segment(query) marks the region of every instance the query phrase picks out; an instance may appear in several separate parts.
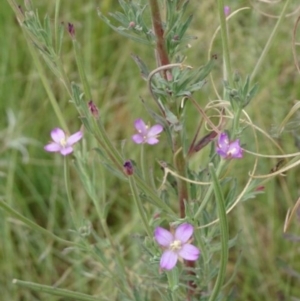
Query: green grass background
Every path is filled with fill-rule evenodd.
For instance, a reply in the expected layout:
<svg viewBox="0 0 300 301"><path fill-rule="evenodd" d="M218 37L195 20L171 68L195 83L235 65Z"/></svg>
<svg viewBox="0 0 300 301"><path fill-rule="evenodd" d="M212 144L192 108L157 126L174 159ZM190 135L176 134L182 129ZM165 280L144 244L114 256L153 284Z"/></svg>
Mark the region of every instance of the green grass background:
<svg viewBox="0 0 300 301"><path fill-rule="evenodd" d="M49 139L49 133L58 123L30 55L25 39L13 13L6 1L1 0L0 23L0 197L23 215L62 237L71 237L71 222L63 180L63 162L60 156L47 153L42 149ZM299 195L300 179L299 166L282 177L278 177L266 184L265 193L237 207L229 216L231 237L239 233L238 245L230 252L229 277L236 273L231 285L235 287L237 300L300 300L300 276L292 273L291 269L300 273L299 243L289 241L283 238L283 225L287 209L292 207ZM113 142L120 146L126 141L125 153L132 158L138 156L138 150L130 141L135 119L146 114L139 100L140 96L150 101L150 96L136 66L130 57L131 53L139 54L153 69L155 67L152 50L121 37L110 29L97 16L96 9L98 5L103 13L119 9L117 1L107 0L96 3L92 1L61 1L61 21L74 23L78 40L81 44L88 79L92 89L93 99L100 109L101 116ZM113 284L101 280L101 272L96 261L83 253L62 253L56 243L24 226L21 222L0 211L0 284L1 300L63 300L56 297L18 288L11 283L14 278L71 289L89 294L110 294ZM299 76L294 65L291 48L293 27L297 17L296 13L285 19L256 78L260 88L257 96L246 110L254 123L269 132L281 122L299 96L300 91ZM242 1L227 2L233 9L248 6L252 8L234 17L230 23L229 30L232 67L244 76L250 74L277 20L261 14L250 6L258 2ZM111 202L109 225L116 239L124 243L128 249L128 266L136 262L133 242L125 238L134 233L138 233L139 220L129 195L128 187L105 171L95 157L91 155L90 164L98 164L99 187L106 187L104 197ZM197 66L205 63L210 40L218 24L216 1L191 1L189 11L195 13L190 34L199 37L186 52L187 63ZM52 89L59 102L71 131L77 131L80 125L78 115L74 107L68 103L68 96L60 83L45 66ZM75 171L72 174L72 187L76 200L76 208L102 235L90 202ZM74 55L67 33L64 40L63 59L70 80L78 81ZM291 131L287 131L277 140L286 152L298 152ZM54 20L54 1L34 1L42 18L46 13ZM196 96L202 106L215 98L210 82ZM272 144L260 136L260 152L272 154L278 153ZM246 158L237 172L239 177L247 178L253 161ZM263 158L258 166L261 173L268 173L277 161ZM273 5L259 5L259 9L271 14L279 14L283 4ZM221 60L212 73L216 82L221 88ZM295 217L288 231L296 235L300 233L299 221ZM212 51L221 57L221 44L218 36ZM191 111L190 129L199 118ZM300 119L295 124L294 132L300 136ZM200 166L201 155L193 160L193 166ZM293 0L289 11L295 10L298 4ZM246 145L251 148L250 134ZM241 262L236 268L235 264L239 257Z"/></svg>

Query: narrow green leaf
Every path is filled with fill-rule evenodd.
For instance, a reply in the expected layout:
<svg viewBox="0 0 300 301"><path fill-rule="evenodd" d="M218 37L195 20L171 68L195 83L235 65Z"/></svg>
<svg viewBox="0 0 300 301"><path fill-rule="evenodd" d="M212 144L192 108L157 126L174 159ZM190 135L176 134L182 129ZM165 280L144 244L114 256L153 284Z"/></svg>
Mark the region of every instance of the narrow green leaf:
<svg viewBox="0 0 300 301"><path fill-rule="evenodd" d="M95 297L77 292L72 291L55 287L44 285L39 284L31 282L24 281L16 279L15 278L12 282L17 285L19 286L28 288L35 291L42 292L66 298L70 298L77 301L96 301L107 300L97 297Z"/></svg>
<svg viewBox="0 0 300 301"><path fill-rule="evenodd" d="M226 268L228 261L228 242L229 238L227 217L224 197L219 180L217 176L216 172L212 163L209 163L209 169L211 174L215 196L217 204L217 208L220 227L221 239L221 255L218 275L212 292L210 296L209 301L214 301L220 293L224 280L226 272ZM222 166L222 162L221 160L218 170L220 170Z"/></svg>

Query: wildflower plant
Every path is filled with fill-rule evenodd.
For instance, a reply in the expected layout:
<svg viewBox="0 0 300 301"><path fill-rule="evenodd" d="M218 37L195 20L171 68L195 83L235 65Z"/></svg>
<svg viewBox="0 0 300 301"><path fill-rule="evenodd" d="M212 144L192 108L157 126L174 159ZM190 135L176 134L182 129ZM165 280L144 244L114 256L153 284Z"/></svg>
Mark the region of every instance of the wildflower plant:
<svg viewBox="0 0 300 301"><path fill-rule="evenodd" d="M148 90L147 101L143 101L144 116L136 116L132 111L131 136L123 137L126 142L121 149L110 138L110 132L105 128L101 107L97 107L84 66L75 26L69 22L67 28L59 21L60 1L56 2L54 21L47 15L41 23L37 11L29 0L21 10L14 0L8 0L24 32L43 81L58 122L51 134L53 141L45 146L45 151L61 153L65 157L64 178L75 236L71 239L62 238L22 217L5 205L1 206L37 231L58 242L60 247L75 250L100 266L101 275L95 276L95 281L111 282L113 288L110 296L97 292L84 293L15 279L14 284L75 300L102 300L114 298L118 300L226 300L226 291L222 289L230 278L226 270L229 259L229 248L234 246L236 239L229 235L228 214L241 202L257 195L263 178L255 177L258 157L257 144L255 150L247 142L248 129L252 130L252 136L256 139L255 127L245 110L254 98L258 88L253 82L258 66L244 82L232 70L229 52L227 20L231 17L229 7L225 7L222 0L217 0L222 48L220 55L212 54L210 49L208 61L189 63L185 51L194 38L187 33L193 17L186 14L189 1L164 1L165 17L161 16L163 9L158 0L140 1L119 1L122 11L106 15L98 10L100 20L124 37L151 48L154 54L151 63L138 54L132 57ZM126 201L132 203L139 217L138 235L140 244L132 242L128 251L111 232L108 222L108 215L112 207L98 189L97 182L103 180L94 178L95 169L106 167L102 177L115 177L124 182L128 190ZM62 84L71 103L78 112L78 127L82 126L84 130L67 137L68 125L60 107L45 77L41 62L45 63ZM71 166L67 162L73 162L83 187L91 200L91 206L97 217L86 230L85 222L87 218L73 203L77 196L72 194L70 175ZM78 73L78 82L71 82L62 61L63 36L66 29L72 42ZM208 78L215 66L223 66L223 79L217 84L224 85L221 92L216 91L217 101L200 100L197 92L207 85L217 85ZM236 173L246 157L252 155L255 159L249 177L242 188ZM190 110L197 112L198 120L194 120L193 131L188 128ZM96 154L102 162L89 165L90 153ZM133 266L126 262L126 257L137 256ZM101 234L90 228L99 223L102 230ZM80 141L85 145L74 152L75 144ZM136 152L129 152L130 144L134 144ZM201 163L194 164L196 156L201 157ZM45 145L46 140L42 134L41 139ZM268 179L278 174L277 170ZM142 154L136 158L137 150ZM118 192L118 186L111 193ZM156 68L150 68L155 62Z"/></svg>

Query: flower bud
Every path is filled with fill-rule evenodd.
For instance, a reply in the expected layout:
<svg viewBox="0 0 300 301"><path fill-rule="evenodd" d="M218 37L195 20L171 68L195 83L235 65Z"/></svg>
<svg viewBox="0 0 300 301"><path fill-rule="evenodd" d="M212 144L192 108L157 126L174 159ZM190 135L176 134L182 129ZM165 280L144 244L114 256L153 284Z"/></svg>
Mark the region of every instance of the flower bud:
<svg viewBox="0 0 300 301"><path fill-rule="evenodd" d="M230 14L230 7L228 6L224 6L224 13L226 17Z"/></svg>
<svg viewBox="0 0 300 301"><path fill-rule="evenodd" d="M136 24L134 23L136 22L131 21L129 24L129 28L134 28Z"/></svg>
<svg viewBox="0 0 300 301"><path fill-rule="evenodd" d="M95 119L98 119L99 118L99 114L98 109L95 104L91 99L88 103L89 110L91 114L92 114Z"/></svg>
<svg viewBox="0 0 300 301"><path fill-rule="evenodd" d="M75 28L73 24L72 23L68 23L68 31L72 39L76 38L75 37Z"/></svg>
<svg viewBox="0 0 300 301"><path fill-rule="evenodd" d="M256 187L255 191L264 191L265 190L265 186L260 186Z"/></svg>
<svg viewBox="0 0 300 301"><path fill-rule="evenodd" d="M123 170L125 174L129 176L133 175L134 170L132 162L129 160L127 160L123 165Z"/></svg>

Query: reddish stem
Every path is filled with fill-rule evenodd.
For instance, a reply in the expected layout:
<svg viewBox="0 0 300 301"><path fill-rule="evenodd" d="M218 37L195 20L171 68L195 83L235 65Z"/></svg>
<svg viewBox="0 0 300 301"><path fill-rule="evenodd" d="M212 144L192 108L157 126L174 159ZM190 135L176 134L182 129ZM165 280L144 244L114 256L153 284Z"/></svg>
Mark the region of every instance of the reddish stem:
<svg viewBox="0 0 300 301"><path fill-rule="evenodd" d="M149 0L150 5L151 9L151 14L153 25L154 32L156 37L156 49L159 60L160 66L166 65L170 64L167 52L165 46L164 36L164 32L162 24L159 6L157 0Z"/></svg>
<svg viewBox="0 0 300 301"><path fill-rule="evenodd" d="M159 5L157 0L149 0L150 5L151 9L151 14L153 25L154 32L156 37L156 49L160 65L158 67L170 64L168 54L166 50L164 36L164 32L162 24ZM183 180L178 178L177 181L179 204L180 217L183 218L185 217L185 204L188 200L188 187L187 183ZM186 174L186 163L181 149L175 158L175 165L177 170L179 174L185 176ZM196 286L193 281L189 281L188 284L187 300L191 300L191 298L194 293ZM173 149L174 155L178 150L178 146L175 137L175 141L173 143ZM195 268L195 263L187 260L186 265L189 268ZM189 274L194 275L196 274L193 271L189 271ZM164 70L164 76L167 80L166 72Z"/></svg>

